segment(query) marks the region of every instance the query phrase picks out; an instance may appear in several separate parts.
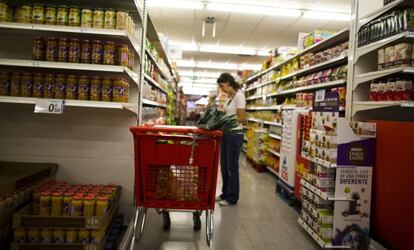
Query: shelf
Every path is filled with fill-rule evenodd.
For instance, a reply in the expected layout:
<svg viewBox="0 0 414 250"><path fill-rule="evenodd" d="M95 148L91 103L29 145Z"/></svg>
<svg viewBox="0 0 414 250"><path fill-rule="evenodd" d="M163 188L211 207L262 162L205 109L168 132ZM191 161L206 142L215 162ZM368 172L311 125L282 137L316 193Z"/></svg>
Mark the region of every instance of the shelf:
<svg viewBox="0 0 414 250"><path fill-rule="evenodd" d="M155 58L150 51L146 48L146 53L156 67L158 71L162 76L164 79L168 79L167 78L165 73Z"/></svg>
<svg viewBox="0 0 414 250"><path fill-rule="evenodd" d="M346 84L346 80L336 80L338 81L333 81L329 82L316 84L310 85L305 86L287 90L280 91L280 92L268 95L267 97L280 96L298 93L300 92L309 91L326 88L338 86Z"/></svg>
<svg viewBox="0 0 414 250"><path fill-rule="evenodd" d="M267 151L274 155L278 157L280 157L280 153L275 151L271 149L267 149Z"/></svg>
<svg viewBox="0 0 414 250"><path fill-rule="evenodd" d="M281 140L282 139L281 136L275 134L269 133L269 137L277 140Z"/></svg>
<svg viewBox="0 0 414 250"><path fill-rule="evenodd" d="M122 38L128 40L133 47L137 55L140 55L140 47L139 43L135 37L127 31L125 30L105 29L89 28L75 27L54 25L34 24L19 23L13 22L0 22L0 29L21 30L34 32L39 34L37 35L42 35L46 32L57 33L72 33L79 34L92 35L96 38L98 36L116 38Z"/></svg>
<svg viewBox="0 0 414 250"><path fill-rule="evenodd" d="M383 70L376 71L362 74L356 75L354 84L353 88L356 89L356 87L362 83L370 82L370 81L382 78L390 75L399 73L410 74L414 74L414 67L398 67L400 68L395 68Z"/></svg>
<svg viewBox="0 0 414 250"><path fill-rule="evenodd" d="M277 81L277 79L274 80L273 80L263 83L259 84L255 86L250 87L245 90L245 92L253 90L258 88L261 87L268 85Z"/></svg>
<svg viewBox="0 0 414 250"><path fill-rule="evenodd" d="M163 104L158 102L145 99L143 99L143 104L146 105L158 107L165 108L168 106L165 104Z"/></svg>
<svg viewBox="0 0 414 250"><path fill-rule="evenodd" d="M265 96L262 95L258 96L251 96L245 99L248 101L258 99L260 99L264 97Z"/></svg>
<svg viewBox="0 0 414 250"><path fill-rule="evenodd" d="M414 108L414 101L355 101L354 104L352 112L354 116L357 112L365 111L379 109L391 107L412 108Z"/></svg>
<svg viewBox="0 0 414 250"><path fill-rule="evenodd" d="M128 76L130 80L132 80L138 87L139 83L138 75L133 71L125 67L121 66L104 65L90 64L68 63L62 62L58 62L36 61L30 60L8 59L0 59L0 66L26 67L33 68L56 69L68 70L85 71L97 72L106 73L113 73L124 74Z"/></svg>
<svg viewBox="0 0 414 250"><path fill-rule="evenodd" d="M108 102L94 101L72 100L65 100L65 107L74 107L89 108L106 109L110 109L127 110L135 114L139 113L138 112L138 106L131 103ZM0 103L17 104L26 104L35 105L38 98L24 97L2 96L0 96Z"/></svg>
<svg viewBox="0 0 414 250"><path fill-rule="evenodd" d="M278 179L279 177L278 171L277 173L276 170L269 166L266 166L267 170L277 177Z"/></svg>
<svg viewBox="0 0 414 250"><path fill-rule="evenodd" d="M302 158L306 159L314 163L322 166L328 168L336 168L337 166L337 164L334 164L330 162L317 158L313 158L307 155L306 153L302 152L301 154Z"/></svg>
<svg viewBox="0 0 414 250"><path fill-rule="evenodd" d="M162 88L160 84L148 75L144 73L144 79L152 85L156 87L163 92L167 94L167 92L163 87Z"/></svg>
<svg viewBox="0 0 414 250"><path fill-rule="evenodd" d="M262 110L280 110L282 106L280 105L273 105L275 106L259 107L252 107L246 108L247 111Z"/></svg>
<svg viewBox="0 0 414 250"><path fill-rule="evenodd" d="M307 189L311 191L318 196L324 200L329 201L327 200L331 201L335 199L330 195L321 191L317 188L308 182L304 179L302 178L300 182L302 186L306 187Z"/></svg>
<svg viewBox="0 0 414 250"><path fill-rule="evenodd" d="M325 243L319 236L319 235L314 232L312 228L308 226L306 222L301 218L298 218L298 222L307 233L319 244L321 248L328 249L335 249L333 248L340 249L344 249L344 248L348 249L352 248L349 246L335 246L331 244Z"/></svg>
<svg viewBox="0 0 414 250"><path fill-rule="evenodd" d="M264 120L264 124L274 126L282 127L282 123L275 122L265 121Z"/></svg>
<svg viewBox="0 0 414 250"><path fill-rule="evenodd" d="M253 118L249 118L248 121L258 123L263 123L263 120Z"/></svg>
<svg viewBox="0 0 414 250"><path fill-rule="evenodd" d="M407 31L381 40L355 49L355 62L356 60L357 62L360 57L369 53L377 50L392 43L400 41L405 39L410 39L414 38L414 32L409 32Z"/></svg>
<svg viewBox="0 0 414 250"><path fill-rule="evenodd" d="M345 29L340 31L332 36L318 43L307 48L300 52L296 55L286 60L271 67L252 76L248 78L245 82L250 82L263 75L288 63L294 59L299 57L307 53L309 53L322 50L330 47L345 41L349 40L349 29Z"/></svg>

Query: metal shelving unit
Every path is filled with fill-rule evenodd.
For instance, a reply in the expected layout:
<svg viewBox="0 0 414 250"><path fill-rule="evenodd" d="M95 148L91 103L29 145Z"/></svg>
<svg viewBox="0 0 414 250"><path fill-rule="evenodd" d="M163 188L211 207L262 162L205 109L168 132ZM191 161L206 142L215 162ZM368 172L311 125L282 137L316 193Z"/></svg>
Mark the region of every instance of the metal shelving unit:
<svg viewBox="0 0 414 250"><path fill-rule="evenodd" d="M152 78L146 74L144 72L144 79L151 84L156 87L163 92L167 94L168 92L156 81Z"/></svg>
<svg viewBox="0 0 414 250"><path fill-rule="evenodd" d="M156 107L165 108L167 107L166 104L163 104L155 101L144 99L143 100L143 104Z"/></svg>

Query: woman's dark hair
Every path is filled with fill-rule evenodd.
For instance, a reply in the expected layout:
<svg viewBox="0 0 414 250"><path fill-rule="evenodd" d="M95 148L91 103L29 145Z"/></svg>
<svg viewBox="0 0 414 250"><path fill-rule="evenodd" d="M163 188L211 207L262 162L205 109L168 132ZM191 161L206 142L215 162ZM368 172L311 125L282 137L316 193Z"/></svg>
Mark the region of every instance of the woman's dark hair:
<svg viewBox="0 0 414 250"><path fill-rule="evenodd" d="M231 74L227 73L222 73L218 79L217 78L217 83L219 84L223 83L227 83L236 90L239 90L241 87L239 83L235 81L234 77Z"/></svg>

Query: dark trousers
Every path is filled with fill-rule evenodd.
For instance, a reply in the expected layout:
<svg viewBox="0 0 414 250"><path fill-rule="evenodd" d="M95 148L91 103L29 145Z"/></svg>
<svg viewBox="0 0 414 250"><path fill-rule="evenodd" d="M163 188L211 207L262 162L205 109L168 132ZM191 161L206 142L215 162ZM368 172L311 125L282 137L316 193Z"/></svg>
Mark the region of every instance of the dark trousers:
<svg viewBox="0 0 414 250"><path fill-rule="evenodd" d="M222 139L221 146L220 161L221 165L221 169L223 184L221 198L225 200L231 204L236 204L239 199L239 158L241 149L243 142L243 134L233 133L235 134L224 134Z"/></svg>

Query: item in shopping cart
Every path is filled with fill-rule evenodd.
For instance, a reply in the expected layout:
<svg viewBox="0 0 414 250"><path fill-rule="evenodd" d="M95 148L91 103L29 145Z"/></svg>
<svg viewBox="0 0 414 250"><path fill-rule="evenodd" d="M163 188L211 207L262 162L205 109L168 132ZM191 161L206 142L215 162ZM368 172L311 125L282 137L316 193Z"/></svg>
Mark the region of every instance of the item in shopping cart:
<svg viewBox="0 0 414 250"><path fill-rule="evenodd" d="M53 232L53 242L57 244L64 244L66 240L65 241L66 232L64 230L60 229L55 229Z"/></svg>
<svg viewBox="0 0 414 250"><path fill-rule="evenodd" d="M70 229L66 231L66 243L70 244L77 243L78 241L78 231L76 230Z"/></svg>
<svg viewBox="0 0 414 250"><path fill-rule="evenodd" d="M55 6L53 5L47 5L45 11L45 24L52 25L56 25L57 17L57 10Z"/></svg>
<svg viewBox="0 0 414 250"><path fill-rule="evenodd" d="M40 230L38 229L29 229L27 233L28 242L31 243L40 243Z"/></svg>
<svg viewBox="0 0 414 250"><path fill-rule="evenodd" d="M94 40L93 42L92 40L92 52L91 56L92 60L91 60L93 64L102 64L103 54L103 45L102 41L98 40Z"/></svg>
<svg viewBox="0 0 414 250"><path fill-rule="evenodd" d="M64 38L59 38L58 43L58 62L67 62L68 60L68 49L69 45L68 43L68 39Z"/></svg>
<svg viewBox="0 0 414 250"><path fill-rule="evenodd" d="M99 8L96 8L93 13L93 27L96 28L104 28L104 13L103 9Z"/></svg>
<svg viewBox="0 0 414 250"><path fill-rule="evenodd" d="M84 244L90 243L90 232L89 230L85 230L81 229L80 231L79 229L78 235L78 239L79 243Z"/></svg>
<svg viewBox="0 0 414 250"><path fill-rule="evenodd" d="M104 28L107 29L115 29L116 27L116 12L112 9L106 9L105 14L104 23L105 21Z"/></svg>
<svg viewBox="0 0 414 250"><path fill-rule="evenodd" d="M68 75L66 81L66 92L65 99L75 100L77 99L78 87L78 80L76 76L72 75Z"/></svg>
<svg viewBox="0 0 414 250"><path fill-rule="evenodd" d="M68 21L69 26L78 27L80 26L81 22L81 11L78 6L72 6L69 8Z"/></svg>
<svg viewBox="0 0 414 250"><path fill-rule="evenodd" d="M101 87L102 81L100 77L99 77L96 76L91 78L90 98L91 101L100 101L101 97Z"/></svg>
<svg viewBox="0 0 414 250"><path fill-rule="evenodd" d="M32 54L33 60L37 60L39 61L44 60L44 52L45 54L44 47L45 49L44 39L42 38L35 38L33 44L33 50Z"/></svg>
<svg viewBox="0 0 414 250"><path fill-rule="evenodd" d="M95 215L99 217L102 217L106 215L109 207L109 201L108 196L104 195L98 197L96 203L96 208Z"/></svg>
<svg viewBox="0 0 414 250"><path fill-rule="evenodd" d="M91 230L90 235L91 243L94 244L99 243L103 240L105 235L105 231L100 229L96 230Z"/></svg>
<svg viewBox="0 0 414 250"><path fill-rule="evenodd" d="M32 95L32 89L33 87L32 82L33 78L32 77L32 73L31 73L26 72L22 74L21 83L21 96L24 97L31 97Z"/></svg>
<svg viewBox="0 0 414 250"><path fill-rule="evenodd" d="M111 41L106 41L104 46L103 57L103 64L110 65L114 65L115 63L115 42Z"/></svg>
<svg viewBox="0 0 414 250"><path fill-rule="evenodd" d="M69 44L69 51L68 62L73 63L79 63L81 55L81 47L80 40L76 38L71 38Z"/></svg>
<svg viewBox="0 0 414 250"><path fill-rule="evenodd" d="M58 44L56 38L50 37L48 39L47 37L46 48L46 61L57 61L58 53Z"/></svg>
<svg viewBox="0 0 414 250"><path fill-rule="evenodd" d="M33 3L32 19L32 23L37 24L43 24L45 21L45 9L44 5L39 3L35 3L34 5Z"/></svg>
<svg viewBox="0 0 414 250"><path fill-rule="evenodd" d="M14 236L14 241L17 243L26 243L27 239L27 231L24 229L15 229Z"/></svg>
<svg viewBox="0 0 414 250"><path fill-rule="evenodd" d="M32 12L33 10L31 5L27 4L26 4L20 7L20 22L25 23L31 23L32 21Z"/></svg>
<svg viewBox="0 0 414 250"><path fill-rule="evenodd" d="M56 76L55 87L55 91L54 98L59 99L64 99L66 94L65 92L66 82L66 76L61 74L59 74Z"/></svg>
<svg viewBox="0 0 414 250"><path fill-rule="evenodd" d="M109 78L103 78L101 92L101 101L105 101L107 102L111 101L112 97L112 80Z"/></svg>
<svg viewBox="0 0 414 250"><path fill-rule="evenodd" d="M95 212L95 206L96 202L95 200L95 196L91 195L87 195L84 199L83 214L83 216L87 217L94 216Z"/></svg>
<svg viewBox="0 0 414 250"><path fill-rule="evenodd" d="M93 11L89 8L83 8L81 14L81 27L86 28L92 28L93 26Z"/></svg>
<svg viewBox="0 0 414 250"><path fill-rule="evenodd" d="M20 96L21 94L21 74L18 72L14 72L12 75L10 85L10 95L13 96Z"/></svg>
<svg viewBox="0 0 414 250"><path fill-rule="evenodd" d="M90 81L90 80L88 76L81 76L79 77L78 88L78 100L89 100Z"/></svg>
<svg viewBox="0 0 414 250"><path fill-rule="evenodd" d="M69 15L68 13L68 9L66 5L59 5L57 9L57 13L56 22L57 25L67 26L68 24Z"/></svg>
<svg viewBox="0 0 414 250"><path fill-rule="evenodd" d="M51 241L52 243L53 233L51 229L42 229L40 232L41 243L51 243Z"/></svg>

